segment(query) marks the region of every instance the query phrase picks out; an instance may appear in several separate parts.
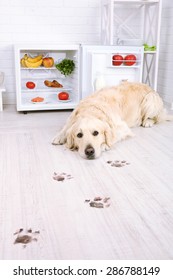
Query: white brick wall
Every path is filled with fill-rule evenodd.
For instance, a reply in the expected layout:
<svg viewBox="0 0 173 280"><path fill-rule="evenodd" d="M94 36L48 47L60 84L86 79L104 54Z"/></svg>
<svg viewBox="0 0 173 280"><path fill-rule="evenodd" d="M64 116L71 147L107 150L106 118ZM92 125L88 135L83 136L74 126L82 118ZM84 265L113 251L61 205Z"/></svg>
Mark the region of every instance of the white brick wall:
<svg viewBox="0 0 173 280"><path fill-rule="evenodd" d="M80 43L86 43L90 44L99 43L100 39L100 6L101 0L0 0L0 71L5 71L5 82L7 91L4 95L4 103L9 104L15 104L15 85L13 45L17 43L46 43L51 44L65 43L69 44ZM172 78L173 74L173 0L163 0L163 6L161 32L161 38L159 66L158 86L158 90L166 102L173 102Z"/></svg>
<svg viewBox="0 0 173 280"><path fill-rule="evenodd" d="M162 96L165 102L169 103L173 103L173 89L172 85L173 73L173 1L171 0L163 0L162 3L163 3L162 16L161 28L160 47L159 63L158 84L158 91Z"/></svg>
<svg viewBox="0 0 173 280"><path fill-rule="evenodd" d="M101 0L23 0L0 0L0 71L5 72L5 83L7 91L4 95L4 104L15 104L16 100L15 91L15 77L14 64L13 45L15 44L24 43L61 44L65 43L70 44L86 43L90 44L99 43L100 39L100 6Z"/></svg>

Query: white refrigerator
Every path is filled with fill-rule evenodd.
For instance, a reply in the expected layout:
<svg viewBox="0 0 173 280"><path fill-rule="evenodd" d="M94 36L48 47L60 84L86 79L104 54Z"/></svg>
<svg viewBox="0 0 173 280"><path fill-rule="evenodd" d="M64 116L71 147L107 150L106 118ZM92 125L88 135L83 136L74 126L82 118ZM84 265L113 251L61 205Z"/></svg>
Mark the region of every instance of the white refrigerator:
<svg viewBox="0 0 173 280"><path fill-rule="evenodd" d="M113 86L118 84L123 80L142 82L143 62L143 47L129 46L111 46L89 45L80 45L15 45L14 49L15 53L16 90L17 110L22 112L41 110L53 110L74 109L81 99L85 97L104 86ZM54 61L54 65L50 67L45 67L41 65L38 67L25 67L21 62L22 58L27 57L34 58L40 55L43 57L53 57ZM74 71L68 76L63 75L55 66L58 63L66 58L74 61L75 67ZM49 87L45 85L45 81L49 80L50 82L55 80L63 86L61 87ZM58 96L60 92L67 92L70 97L66 100L59 100ZM27 88L28 82L35 86L32 88ZM41 102L32 102L37 99ZM126 57L130 57L129 58L127 62Z"/></svg>

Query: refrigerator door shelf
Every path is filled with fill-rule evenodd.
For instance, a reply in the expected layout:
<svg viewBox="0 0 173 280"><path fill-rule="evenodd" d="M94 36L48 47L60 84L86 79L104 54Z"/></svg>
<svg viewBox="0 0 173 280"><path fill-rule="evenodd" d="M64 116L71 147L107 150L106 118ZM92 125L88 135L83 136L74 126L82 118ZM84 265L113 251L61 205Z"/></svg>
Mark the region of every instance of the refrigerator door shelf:
<svg viewBox="0 0 173 280"><path fill-rule="evenodd" d="M111 67L140 67L141 63L141 54L135 54L135 59L131 59L130 61L130 59L126 60L125 58L129 55L132 55L130 54L126 54L122 53L124 54L119 54L117 55L121 55L123 59L121 60L116 60L114 56L115 55L117 54L112 54L108 56L108 65L106 66Z"/></svg>
<svg viewBox="0 0 173 280"><path fill-rule="evenodd" d="M123 61L122 65L113 65L113 61L112 60L112 65L107 66L109 67L116 68L140 68L140 61L138 60L134 61L128 61L130 62L134 62L134 64L132 65L125 65Z"/></svg>

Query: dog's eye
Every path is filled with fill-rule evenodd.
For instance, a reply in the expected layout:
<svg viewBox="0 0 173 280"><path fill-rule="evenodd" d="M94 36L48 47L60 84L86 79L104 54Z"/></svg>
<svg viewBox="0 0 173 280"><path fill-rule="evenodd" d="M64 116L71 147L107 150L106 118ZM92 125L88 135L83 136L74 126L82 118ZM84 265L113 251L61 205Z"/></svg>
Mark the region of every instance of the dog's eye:
<svg viewBox="0 0 173 280"><path fill-rule="evenodd" d="M96 136L100 133L98 131L94 131L93 134L93 136Z"/></svg>
<svg viewBox="0 0 173 280"><path fill-rule="evenodd" d="M82 138L83 136L83 134L82 133L78 133L77 136L78 138Z"/></svg>

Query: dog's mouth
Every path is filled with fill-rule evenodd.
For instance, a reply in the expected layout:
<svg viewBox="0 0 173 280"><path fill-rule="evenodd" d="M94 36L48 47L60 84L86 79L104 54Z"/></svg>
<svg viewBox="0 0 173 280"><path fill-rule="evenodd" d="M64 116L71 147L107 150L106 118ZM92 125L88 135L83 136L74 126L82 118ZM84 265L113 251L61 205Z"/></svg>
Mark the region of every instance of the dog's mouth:
<svg viewBox="0 0 173 280"><path fill-rule="evenodd" d="M93 156L87 156L86 159L91 160L95 159L95 158L94 154Z"/></svg>

